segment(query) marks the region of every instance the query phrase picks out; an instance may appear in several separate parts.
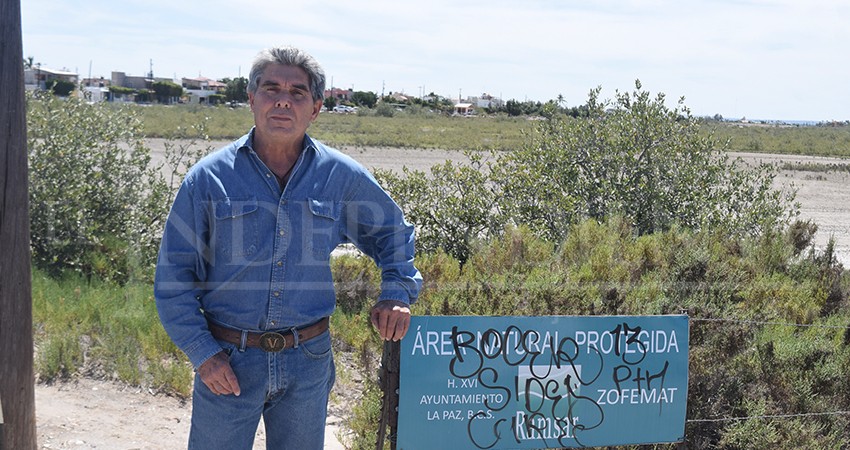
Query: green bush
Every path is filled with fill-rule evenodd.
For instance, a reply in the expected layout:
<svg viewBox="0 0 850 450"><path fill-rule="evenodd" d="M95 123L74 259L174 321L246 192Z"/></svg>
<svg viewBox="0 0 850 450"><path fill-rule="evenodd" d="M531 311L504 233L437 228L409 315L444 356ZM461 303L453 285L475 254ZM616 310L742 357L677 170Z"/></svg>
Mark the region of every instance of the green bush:
<svg viewBox="0 0 850 450"><path fill-rule="evenodd" d="M46 82L46 86L47 90L58 96L62 97L66 97L70 95L75 89L77 87L75 83L69 81L61 80L51 80Z"/></svg>
<svg viewBox="0 0 850 450"><path fill-rule="evenodd" d="M507 227L502 235L475 243L465 265L442 251L424 255L416 261L427 283L412 311L418 315L637 315L689 313L690 319L690 369L686 439L689 448L773 448L785 442L804 443L812 449L818 441L828 448L838 448L850 438L846 415L804 416L808 414L850 410L850 382L845 374L850 360L850 338L847 294L850 289L850 274L834 263L828 265L816 251L796 257L794 235L738 236L706 230L696 231L679 227L640 236L622 219L615 218L601 223L591 219L576 224L560 248L523 228ZM359 443L374 439L379 396L366 396L349 423ZM829 309L825 304L826 292L833 292L836 307ZM789 419L762 417L783 414L801 414ZM371 351L378 354L378 344L370 341Z"/></svg>
<svg viewBox="0 0 850 450"><path fill-rule="evenodd" d="M377 176L418 227L420 250L426 252L440 248L465 263L476 239L498 236L505 224L524 225L543 238L559 245L568 235L573 225L587 219L600 221L619 216L633 233L647 234L679 226L690 229L709 229L730 234L753 236L783 228L798 211L793 201L795 193L775 190L772 185L778 169L767 165L751 168L730 160L722 145L700 132L699 123L680 102L678 109L667 109L663 93L653 98L636 83L635 92L618 94L615 101L599 101L599 89L591 91L587 105L587 117L577 118L553 115L541 122L526 145L516 151L494 154L488 162L481 153L470 155L471 164L459 166L449 162L433 167L430 174L407 170L401 175L380 171Z"/></svg>
<svg viewBox="0 0 850 450"><path fill-rule="evenodd" d="M226 100L226 96L222 94L213 94L207 97L207 98L210 105L219 105L223 104Z"/></svg>
<svg viewBox="0 0 850 450"><path fill-rule="evenodd" d="M395 114L395 107L390 104L381 102L377 105L375 109L375 115L382 117L393 117Z"/></svg>
<svg viewBox="0 0 850 450"><path fill-rule="evenodd" d="M164 221L179 183L190 166L212 148L199 145L200 141L207 140L207 124L201 119L191 126L178 128L165 143L164 162L155 163L144 141L137 105L118 106L100 103L90 105L75 97L60 101L48 95L34 93L27 96L28 112L29 190L33 264L56 276L67 270L123 283L133 278L151 279Z"/></svg>
<svg viewBox="0 0 850 450"><path fill-rule="evenodd" d="M158 102L164 104L170 104L181 97L183 94L183 88L181 85L167 81L159 81L153 83L152 88Z"/></svg>
<svg viewBox="0 0 850 450"><path fill-rule="evenodd" d="M380 291L380 271L371 259L359 254L348 254L335 257L332 261L332 270L336 291L337 307L346 313L356 313L364 309L369 309L374 303Z"/></svg>
<svg viewBox="0 0 850 450"><path fill-rule="evenodd" d="M493 209L496 202L495 194L489 185L480 154L467 153L471 164L461 165L448 161L443 164L432 167L430 175L420 171L405 169L401 176L389 171L376 170L376 176L404 210L408 219L417 225L417 250L421 253L427 253L442 249L464 263L469 256L473 242L480 237L496 235L504 226L504 218Z"/></svg>
<svg viewBox="0 0 850 450"><path fill-rule="evenodd" d="M135 117L124 109L114 110L104 104L89 105L75 98L59 101L51 97L36 94L28 97L28 141L30 172L30 196L31 238L34 265L56 274L68 268L89 275L124 282L140 269L148 271L152 266L159 243L161 228L160 224L168 210L169 193L157 168L153 167L149 150L141 139L140 124Z"/></svg>
<svg viewBox="0 0 850 450"><path fill-rule="evenodd" d="M515 223L527 224L541 236L559 243L567 235L570 225L586 218L600 220L614 216L623 217L639 235L666 230L675 225L696 229L721 229L729 233L754 235L784 224L797 213L793 203L794 194L775 190L771 185L778 169L765 165L752 169L729 159L722 144L700 132L699 124L682 102L674 109L667 108L663 93L653 97L637 83L633 93L618 93L614 101L599 101L599 88L591 92L587 103L588 117L579 119L557 116L541 121L532 141L520 151L506 154L490 165L502 210Z"/></svg>

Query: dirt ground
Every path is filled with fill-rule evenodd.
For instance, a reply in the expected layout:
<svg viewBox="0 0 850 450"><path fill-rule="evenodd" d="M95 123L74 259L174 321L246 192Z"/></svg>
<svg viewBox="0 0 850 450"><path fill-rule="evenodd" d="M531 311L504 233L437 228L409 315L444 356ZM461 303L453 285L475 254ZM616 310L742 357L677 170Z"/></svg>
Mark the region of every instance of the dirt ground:
<svg viewBox="0 0 850 450"><path fill-rule="evenodd" d="M192 403L144 390L104 381L82 379L71 382L36 386L36 408L39 449L185 449ZM798 190L797 198L801 205L801 218L815 221L820 227L815 241L817 248L823 248L831 236L836 240L836 254L846 267L850 267L850 173L822 173L784 170L776 181L779 188L793 183ZM366 166L400 171L403 166L425 170L437 163L450 159L461 162L467 160L460 152L382 148L343 148L347 152ZM337 385L326 432L326 449L344 449L346 432L343 419L350 413L350 404L345 401L356 397L360 385L355 376L355 381ZM747 162L808 162L849 164L850 160L827 158L756 154L738 154ZM155 155L161 158L163 146L161 140L151 140ZM256 449L265 448L263 427L257 432ZM224 142L213 142L213 146L221 146Z"/></svg>
<svg viewBox="0 0 850 450"><path fill-rule="evenodd" d="M35 385L38 449L65 449L152 450L185 449L189 431L191 412L191 402L116 383L82 378L74 381L49 385ZM342 419L332 413L328 417L324 449L341 450L345 448L340 442L344 432L341 428ZM255 439L254 449L265 449L265 434L261 423Z"/></svg>

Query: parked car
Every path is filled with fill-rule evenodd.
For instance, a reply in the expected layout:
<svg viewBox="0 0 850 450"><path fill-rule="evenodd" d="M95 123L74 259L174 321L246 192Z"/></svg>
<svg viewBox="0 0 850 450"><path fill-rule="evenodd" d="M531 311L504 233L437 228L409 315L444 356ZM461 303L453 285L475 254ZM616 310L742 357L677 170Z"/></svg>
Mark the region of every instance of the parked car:
<svg viewBox="0 0 850 450"><path fill-rule="evenodd" d="M333 108L334 113L335 112L342 113L348 113L355 112L357 108L345 105L338 105Z"/></svg>

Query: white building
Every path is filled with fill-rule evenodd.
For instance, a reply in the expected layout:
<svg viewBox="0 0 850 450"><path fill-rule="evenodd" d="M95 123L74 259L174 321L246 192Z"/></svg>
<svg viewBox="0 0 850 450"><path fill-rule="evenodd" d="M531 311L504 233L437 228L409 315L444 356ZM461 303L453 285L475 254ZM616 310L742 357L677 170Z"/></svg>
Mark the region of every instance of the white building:
<svg viewBox="0 0 850 450"><path fill-rule="evenodd" d="M37 65L24 70L24 83L27 90L45 89L47 81L58 80L67 81L78 85L78 74L70 71L51 69Z"/></svg>
<svg viewBox="0 0 850 450"><path fill-rule="evenodd" d="M195 78L182 78L182 85L189 97L189 103L194 104L208 104L210 96L224 93L226 88L226 84L204 77L199 77Z"/></svg>

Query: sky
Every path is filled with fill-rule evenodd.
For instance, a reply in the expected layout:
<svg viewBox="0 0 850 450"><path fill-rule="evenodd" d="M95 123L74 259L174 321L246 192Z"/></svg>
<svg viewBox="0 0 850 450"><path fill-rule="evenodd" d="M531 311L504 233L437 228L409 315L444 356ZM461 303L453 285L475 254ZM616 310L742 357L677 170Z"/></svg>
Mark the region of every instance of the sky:
<svg viewBox="0 0 850 450"><path fill-rule="evenodd" d="M152 70L156 77L177 78L202 76L213 79L247 77L254 56L265 47L294 44L311 54L323 65L330 86L386 94L398 91L414 97L432 92L453 99L489 94L505 99L544 101L562 96L568 107L584 104L591 89L601 87L603 100L634 90L636 79L651 94L663 93L673 108L681 97L693 115L760 120L794 120L809 121L850 120L850 2L843 0L388 0L336 1L204 0L85 0L22 0L23 55L48 68L73 70L82 77L110 77L113 70L140 77Z"/></svg>

